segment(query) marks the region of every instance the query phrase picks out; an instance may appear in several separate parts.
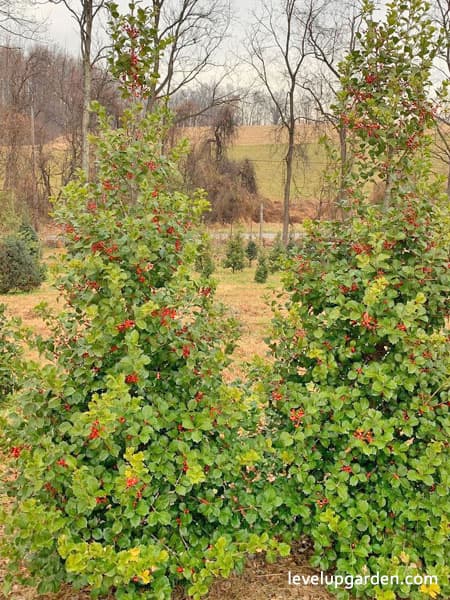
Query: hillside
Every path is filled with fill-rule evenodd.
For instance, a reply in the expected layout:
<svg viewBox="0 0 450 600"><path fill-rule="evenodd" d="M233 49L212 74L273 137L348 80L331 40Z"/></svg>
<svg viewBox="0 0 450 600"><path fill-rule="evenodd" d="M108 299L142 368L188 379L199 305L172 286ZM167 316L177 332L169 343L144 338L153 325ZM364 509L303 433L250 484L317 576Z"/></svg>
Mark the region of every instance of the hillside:
<svg viewBox="0 0 450 600"><path fill-rule="evenodd" d="M230 158L240 160L247 159L251 161L255 168L258 187L261 195L274 203L274 209L270 215L269 221L281 221L284 180L284 156L286 148L286 133L277 126L240 126L228 154ZM329 167L325 151L319 142L320 136L330 132L329 128L301 123L298 130L294 175L291 190L292 221L297 222L306 217L315 217L321 209L321 201L328 197L326 188L328 184L327 179ZM193 144L199 144L211 137L210 127L187 127L180 130L180 137L186 137ZM447 176L448 165L434 155L433 161L436 173ZM376 195L376 189L369 192Z"/></svg>
<svg viewBox="0 0 450 600"><path fill-rule="evenodd" d="M229 153L229 158L240 160L247 159L251 161L255 169L259 192L262 197L272 202L267 217L271 222L282 221L282 203L284 188L286 133L277 126L241 126L233 140ZM323 132L315 126L303 124L299 128L293 179L291 191L292 221L297 223L306 217L317 216L319 200L323 193L322 188L325 183L323 177L326 165L326 157L323 149L319 144L319 137ZM209 127L187 127L180 130L180 137L186 137L194 145L206 142L211 135Z"/></svg>

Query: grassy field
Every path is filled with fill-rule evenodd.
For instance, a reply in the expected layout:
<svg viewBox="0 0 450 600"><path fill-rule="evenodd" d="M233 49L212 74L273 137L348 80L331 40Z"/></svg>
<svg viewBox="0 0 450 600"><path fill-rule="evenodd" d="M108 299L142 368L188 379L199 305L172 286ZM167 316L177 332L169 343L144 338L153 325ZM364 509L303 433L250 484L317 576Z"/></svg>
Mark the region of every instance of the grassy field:
<svg viewBox="0 0 450 600"><path fill-rule="evenodd" d="M286 135L276 126L244 126L239 128L238 132L229 150L229 158L234 159L248 159L254 164L260 195L274 201L281 201L283 197L283 190L285 173L283 160L286 150ZM298 132L293 184L291 196L293 209L304 210L304 204L312 200L316 200L319 196L327 166L327 158L323 146L319 144L319 138L325 131L312 125L300 124ZM182 134L196 144L209 133L207 128L186 128ZM435 157L433 161L434 172L447 176L448 165Z"/></svg>
<svg viewBox="0 0 450 600"><path fill-rule="evenodd" d="M230 311L242 323L242 335L234 356L234 365L224 374L228 380L244 375L241 367L237 367L256 355L265 356L268 349L263 340L270 326L271 310L268 303L280 286L280 278L278 274L270 275L266 284L258 284L253 281L255 266L234 274L218 266L214 276L218 283L216 298L229 307ZM205 600L289 600L293 599L314 600L332 600L333 596L319 586L306 586L299 587L288 585L288 572L301 575L311 575L316 572L309 566L304 554L297 554L292 557L280 560L274 564L266 565L260 556L249 561L243 574L237 574L226 580L217 580ZM9 314L21 317L26 325L41 333L46 333L45 325L35 314L33 309L38 303L45 301L57 312L62 303L58 300L58 293L47 281L37 290L31 293L0 296L0 303L7 304ZM90 596L85 592L75 592L68 586L55 595L39 595L35 590L16 585L7 600L87 600ZM62 250L45 251L45 261L51 262L54 255ZM0 584L4 566L0 560ZM184 596L174 593L174 600L180 600ZM5 596L0 593L0 600L6 600ZM0 498L0 504L5 504L5 500Z"/></svg>
<svg viewBox="0 0 450 600"><path fill-rule="evenodd" d="M285 172L283 157L285 150L285 144L265 144L263 145L238 145L231 148L230 153L230 158L237 159L249 158L254 165L256 174L259 191L261 195L272 200L282 200ZM326 158L322 147L315 140L300 146L295 159L292 193L292 202L294 206L301 203L302 199L313 199L319 197L323 173L326 163Z"/></svg>
<svg viewBox="0 0 450 600"><path fill-rule="evenodd" d="M274 201L281 201L283 197L284 179L285 175L284 156L286 150L285 133L275 126L242 126L238 131L229 150L229 158L238 160L248 159L254 164L259 192L264 197ZM316 128L304 125L299 132L298 142L294 167L294 177L292 189L292 203L293 209L298 208L307 200L313 199L319 196L323 172L326 164L326 157L323 149L319 144L319 133ZM198 143L208 135L208 128L186 128L182 133L193 143Z"/></svg>
<svg viewBox="0 0 450 600"><path fill-rule="evenodd" d="M226 305L241 324L241 335L239 343L234 353L234 362L232 372L234 377L243 375L242 365L251 360L253 356L266 356L268 349L263 340L269 332L272 313L269 304L280 287L280 279L279 274L271 274L265 284L254 283L255 266L233 274L229 269L218 268L213 277L218 281L217 298Z"/></svg>

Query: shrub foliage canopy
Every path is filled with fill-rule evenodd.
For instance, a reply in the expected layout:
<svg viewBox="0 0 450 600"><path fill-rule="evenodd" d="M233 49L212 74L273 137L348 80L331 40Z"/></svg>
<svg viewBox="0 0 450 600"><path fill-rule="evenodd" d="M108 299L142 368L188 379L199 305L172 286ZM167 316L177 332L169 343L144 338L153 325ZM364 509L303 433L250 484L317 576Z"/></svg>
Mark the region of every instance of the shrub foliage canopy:
<svg viewBox="0 0 450 600"><path fill-rule="evenodd" d="M229 574L243 559L247 551L269 547L269 535L250 534L235 499L245 487L246 469L253 459L236 440L247 410L241 390L224 386L221 375L234 341L234 326L213 302L211 288L189 277L200 238L195 228L206 205L201 196L190 198L170 190L176 175L177 149L169 156L161 154L161 117L155 114L140 122L135 130L128 121L118 130L112 130L101 112L102 133L97 141L96 178L88 184L82 178L68 184L56 209L57 218L64 224L68 240L57 281L69 305L54 322L52 338L39 344L49 362L30 374L17 402L17 412L8 415L10 451L19 476L8 484L14 507L7 521L5 546L13 573L25 556L32 581L37 581L41 592L53 590L66 580L78 588L89 586L95 595L113 591L118 599L168 598L177 582L186 585L194 598L204 594L213 576Z"/></svg>

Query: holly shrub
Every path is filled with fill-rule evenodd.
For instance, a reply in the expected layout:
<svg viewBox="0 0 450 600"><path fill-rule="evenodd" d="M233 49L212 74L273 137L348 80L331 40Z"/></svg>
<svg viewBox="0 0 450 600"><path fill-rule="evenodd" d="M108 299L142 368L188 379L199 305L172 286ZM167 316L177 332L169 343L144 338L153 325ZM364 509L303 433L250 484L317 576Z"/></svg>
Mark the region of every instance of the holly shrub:
<svg viewBox="0 0 450 600"><path fill-rule="evenodd" d="M286 523L294 538L307 531L315 543L313 564L323 569L336 568L338 573L360 575L369 573L394 574L437 574L442 587L447 580L449 509L448 488L450 480L448 451L450 428L448 416L449 365L448 334L445 330L446 302L450 283L448 258L429 224L435 215L432 207L421 199L410 197L402 210L397 206L382 216L375 208L368 211L365 219L356 217L347 225L312 226L302 253L295 257L285 279L290 298L277 319L272 347L275 357L267 412L268 432L279 452L277 470L285 484ZM369 590L363 586L357 592L386 600L395 598L393 591ZM400 597L422 597L405 585L396 590ZM292 518L297 520L297 527L291 527Z"/></svg>
<svg viewBox="0 0 450 600"><path fill-rule="evenodd" d="M5 312L6 306L0 303L0 404L18 387L19 381L19 374L21 362L21 358L23 353L19 345L16 326L18 322L13 322L7 318Z"/></svg>
<svg viewBox="0 0 450 600"><path fill-rule="evenodd" d="M371 0L363 0L362 5L362 26L355 36L355 47L339 66L341 88L337 94L336 104L333 108L345 141L345 160L337 166L341 177L342 194L355 206L365 203L369 183L382 184L383 194L382 203L387 207L406 179L417 181L423 174L421 165L417 158L423 148L432 144L432 137L424 134L435 127L435 108L430 98L434 96L432 90L431 69L440 45L447 43L443 39L439 41L429 10L430 4L421 0L388 1L386 16L382 22L375 13L375 3Z"/></svg>
<svg viewBox="0 0 450 600"><path fill-rule="evenodd" d="M358 597L374 597L380 600L423 598L423 594L449 596L449 506L449 335L446 323L449 313L448 201L442 193L442 184L431 176L427 128L433 126L432 111L427 96L433 52L429 45L433 30L423 14L427 7L419 0L387 4L386 25L373 18L374 3L364 2L366 32L359 35L360 44L342 65L341 119L348 129L349 149L357 159L348 163L346 218L342 222L310 223L298 250L289 259L289 267L284 276L286 297L277 309L271 346L275 361L265 376L266 436L275 450L272 472L277 475L276 492L283 500L277 511L279 522L273 532L287 530L292 540L307 532L314 544L313 565L343 576L398 575L400 582L379 586L364 582L351 591ZM386 182L383 205L369 207L366 185L375 179ZM419 587L404 583L406 576L437 575L439 583ZM349 598L349 591L338 590L337 598Z"/></svg>
<svg viewBox="0 0 450 600"><path fill-rule="evenodd" d="M38 342L48 361L32 372L15 401L16 410L9 414L6 436L10 444L14 477L6 484L13 508L6 516L3 552L11 559L7 587L17 580L38 584L40 593L55 590L65 580L78 589L88 585L95 597L112 591L117 599L169 599L174 585L183 584L195 599L206 593L213 576L226 576L243 562L245 554L278 546L262 529L250 533L249 523L256 520L256 508L245 510L236 500L247 485L255 454L238 440L249 404L239 389L226 386L220 378L234 344L234 325L213 301L213 290L190 278L201 237L195 229L207 204L200 194L192 199L176 191L176 161L180 148L165 156L162 152L161 114L150 115L136 125L136 112L127 113L122 127L113 131L100 110L101 132L96 142L96 178L88 184L82 176L67 185L56 207L56 218L64 225L67 238L66 253L58 267L57 280L68 306L52 324L52 339ZM24 560L30 577L20 569Z"/></svg>
<svg viewBox="0 0 450 600"><path fill-rule="evenodd" d="M44 273L36 257L30 253L27 243L17 237L9 237L0 242L0 293L4 294L13 291L30 291L40 285L44 278Z"/></svg>

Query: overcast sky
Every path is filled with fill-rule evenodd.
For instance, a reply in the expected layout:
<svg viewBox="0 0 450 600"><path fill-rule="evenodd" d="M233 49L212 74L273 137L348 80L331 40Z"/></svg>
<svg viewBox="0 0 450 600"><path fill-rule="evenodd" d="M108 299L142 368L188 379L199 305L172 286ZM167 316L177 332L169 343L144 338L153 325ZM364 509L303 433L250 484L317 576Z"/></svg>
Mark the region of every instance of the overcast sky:
<svg viewBox="0 0 450 600"><path fill-rule="evenodd" d="M76 24L63 4L55 5L47 3L38 9L39 20L46 20L47 26L47 33L42 36L42 41L51 45L56 45L72 54L78 54L79 50L79 38L77 32ZM233 11L236 22L235 29L247 20L250 12L250 7L254 5L257 0L232 0L233 4ZM125 13L129 0L116 0ZM72 0L74 6L79 5L79 0ZM146 4L144 0L143 7Z"/></svg>

